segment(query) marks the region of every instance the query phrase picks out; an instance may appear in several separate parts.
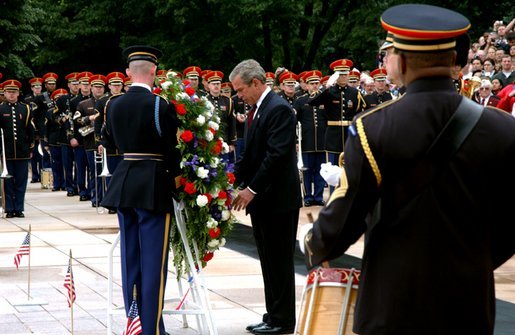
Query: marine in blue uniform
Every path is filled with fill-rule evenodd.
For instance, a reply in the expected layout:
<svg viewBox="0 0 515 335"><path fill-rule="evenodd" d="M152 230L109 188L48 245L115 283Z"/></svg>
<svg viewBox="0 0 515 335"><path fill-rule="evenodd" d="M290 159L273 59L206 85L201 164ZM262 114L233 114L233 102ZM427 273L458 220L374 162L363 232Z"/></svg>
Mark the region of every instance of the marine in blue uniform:
<svg viewBox="0 0 515 335"><path fill-rule="evenodd" d="M117 208L120 228L121 244L122 286L126 312L128 313L131 304L133 285L137 287L137 299L144 334L164 335L165 331L162 316L163 302L167 272L170 220L170 216L173 206L174 178L177 174L179 155L176 149L177 120L174 107L164 99L152 93L151 88L154 82L158 59L161 54L160 50L147 46L133 46L125 49L123 53L128 61L127 73L132 79L133 83L127 93L111 97L106 106L106 122L103 132L103 146L109 149L117 149L124 154L124 158L114 172L102 204L106 208Z"/></svg>
<svg viewBox="0 0 515 335"><path fill-rule="evenodd" d="M0 105L0 126L3 130L4 135L5 147L6 167L12 178L5 178L5 210L7 218L20 217L24 217L24 202L28 176L28 165L30 157L30 153L34 146L34 132L30 107L26 104L18 101L21 85L20 81L9 79L3 84L6 101Z"/></svg>
<svg viewBox="0 0 515 335"><path fill-rule="evenodd" d="M306 251L306 263L310 268L341 255L365 233L367 234L353 328L354 333L366 335L375 334L493 334L495 318L495 291L494 270L515 254L515 226L513 222L513 211L515 179L509 177L515 168L515 120L509 115L494 108L482 107L469 100L463 115L477 115L478 119L462 142L448 135L433 149L433 144L465 98L457 94L451 78L451 70L456 60L455 39L470 28L469 20L457 12L429 5L407 4L391 7L383 13L381 19L383 27L394 34L393 47L397 55L399 77L408 90L402 97L383 104L358 116L351 127L345 149L345 166L340 185L319 215L318 219L302 240Z"/></svg>

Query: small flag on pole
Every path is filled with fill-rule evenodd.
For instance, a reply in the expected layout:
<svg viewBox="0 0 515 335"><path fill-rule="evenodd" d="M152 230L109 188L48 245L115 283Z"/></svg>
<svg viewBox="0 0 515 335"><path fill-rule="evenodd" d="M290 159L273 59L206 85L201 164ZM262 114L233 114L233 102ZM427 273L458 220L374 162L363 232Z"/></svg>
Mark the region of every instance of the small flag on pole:
<svg viewBox="0 0 515 335"><path fill-rule="evenodd" d="M137 335L142 333L142 328L140 319L136 300L136 285L134 285L133 294L133 300L129 311L127 323L126 327L123 333L123 335Z"/></svg>
<svg viewBox="0 0 515 335"><path fill-rule="evenodd" d="M67 298L69 307L71 308L73 303L75 302L76 296L74 284L74 282L72 270L71 257L70 259L67 271L64 282L64 286L67 290Z"/></svg>
<svg viewBox="0 0 515 335"><path fill-rule="evenodd" d="M17 269L18 269L21 259L23 255L26 255L30 257L30 235L28 232L22 244L19 248L15 256L14 257L14 264L15 264Z"/></svg>

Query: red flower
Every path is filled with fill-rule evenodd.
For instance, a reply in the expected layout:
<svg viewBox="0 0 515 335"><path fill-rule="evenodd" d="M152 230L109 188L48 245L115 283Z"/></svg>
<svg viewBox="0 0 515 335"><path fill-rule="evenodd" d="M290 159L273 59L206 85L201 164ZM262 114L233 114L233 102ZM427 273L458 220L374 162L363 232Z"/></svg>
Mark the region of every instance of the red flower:
<svg viewBox="0 0 515 335"><path fill-rule="evenodd" d="M204 193L206 194L202 194L207 197L208 201L209 204L211 201L212 201L213 197L211 194L207 193Z"/></svg>
<svg viewBox="0 0 515 335"><path fill-rule="evenodd" d="M216 142L216 143L212 148L212 152L217 155L220 154L220 153L222 149L222 143L220 139L219 138Z"/></svg>
<svg viewBox="0 0 515 335"><path fill-rule="evenodd" d="M185 107L184 104L178 104L174 107L176 107L177 114L182 115L180 116L184 116L187 112Z"/></svg>
<svg viewBox="0 0 515 335"><path fill-rule="evenodd" d="M186 79L182 81L183 85L186 86L190 85L190 81Z"/></svg>
<svg viewBox="0 0 515 335"><path fill-rule="evenodd" d="M187 182L187 179L183 177L180 177L180 181L179 179L180 185L184 186Z"/></svg>
<svg viewBox="0 0 515 335"><path fill-rule="evenodd" d="M177 105L178 101L177 103L177 100L173 100L172 98L171 102L175 105Z"/></svg>
<svg viewBox="0 0 515 335"><path fill-rule="evenodd" d="M184 92L188 94L189 96L193 96L195 93L195 89L191 87L186 87L188 88L185 88Z"/></svg>
<svg viewBox="0 0 515 335"><path fill-rule="evenodd" d="M224 205L228 207L229 206L230 206L232 202L232 198L230 197L228 197L225 202Z"/></svg>
<svg viewBox="0 0 515 335"><path fill-rule="evenodd" d="M212 128L207 129L214 135L216 134L216 130Z"/></svg>
<svg viewBox="0 0 515 335"><path fill-rule="evenodd" d="M218 195L218 199L226 199L227 197L227 193L225 191L221 190L222 191L219 191Z"/></svg>
<svg viewBox="0 0 515 335"><path fill-rule="evenodd" d="M213 258L214 254L213 252L208 252L208 254L207 252L203 258L203 261L206 262L210 261Z"/></svg>
<svg viewBox="0 0 515 335"><path fill-rule="evenodd" d="M196 193L196 189L194 183L188 182L187 181L184 187L184 191L188 194L192 195Z"/></svg>
<svg viewBox="0 0 515 335"><path fill-rule="evenodd" d="M193 138L193 133L189 130L185 130L181 135L180 137L184 142L189 143Z"/></svg>
<svg viewBox="0 0 515 335"><path fill-rule="evenodd" d="M153 93L158 95L161 94L162 90L162 88L160 87L156 87L153 91Z"/></svg>
<svg viewBox="0 0 515 335"><path fill-rule="evenodd" d="M233 173L229 172L227 172L227 177L230 184L233 184L235 181L235 177Z"/></svg>
<svg viewBox="0 0 515 335"><path fill-rule="evenodd" d="M221 232L221 229L217 227L213 228L211 228L208 233L209 233L210 237L213 239L215 239L220 236Z"/></svg>
<svg viewBox="0 0 515 335"><path fill-rule="evenodd" d="M207 141L203 139L199 139L198 142L200 147L204 149L204 147L205 149L208 143Z"/></svg>

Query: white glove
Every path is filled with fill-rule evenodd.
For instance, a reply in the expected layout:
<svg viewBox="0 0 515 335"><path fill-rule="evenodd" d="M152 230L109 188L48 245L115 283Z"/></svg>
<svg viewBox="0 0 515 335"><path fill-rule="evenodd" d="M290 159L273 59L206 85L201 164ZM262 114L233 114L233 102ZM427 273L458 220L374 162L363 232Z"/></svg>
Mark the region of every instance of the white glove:
<svg viewBox="0 0 515 335"><path fill-rule="evenodd" d="M305 243L304 243L306 235L307 235L309 231L313 228L313 224L304 224L306 225L301 226L299 230L299 247L302 253L305 254Z"/></svg>
<svg viewBox="0 0 515 335"><path fill-rule="evenodd" d="M330 163L325 163L321 164L320 174L322 177L329 185L334 186L338 186L343 169L337 166L333 165L329 162Z"/></svg>

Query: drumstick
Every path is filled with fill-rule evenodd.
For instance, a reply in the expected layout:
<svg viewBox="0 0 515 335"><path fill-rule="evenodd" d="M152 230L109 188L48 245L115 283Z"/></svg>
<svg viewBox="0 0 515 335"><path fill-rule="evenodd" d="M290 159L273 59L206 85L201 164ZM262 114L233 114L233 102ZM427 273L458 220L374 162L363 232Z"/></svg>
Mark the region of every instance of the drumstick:
<svg viewBox="0 0 515 335"><path fill-rule="evenodd" d="M308 222L312 224L314 223L314 218L312 213L311 212L307 212L307 214ZM323 263L322 261L322 267L325 268L329 268L330 266L328 261L324 261Z"/></svg>

